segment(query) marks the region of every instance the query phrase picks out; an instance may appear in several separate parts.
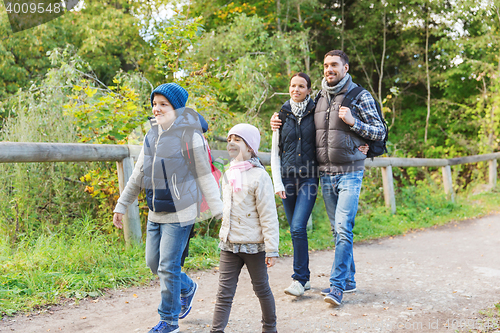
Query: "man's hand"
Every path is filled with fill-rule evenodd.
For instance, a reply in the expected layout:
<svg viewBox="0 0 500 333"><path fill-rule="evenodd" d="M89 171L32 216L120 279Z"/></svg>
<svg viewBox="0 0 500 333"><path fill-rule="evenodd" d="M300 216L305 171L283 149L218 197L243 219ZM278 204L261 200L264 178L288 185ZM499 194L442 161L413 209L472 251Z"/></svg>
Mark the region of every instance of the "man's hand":
<svg viewBox="0 0 500 333"><path fill-rule="evenodd" d="M113 217L113 223L117 228L122 229L123 227L122 221L123 217L124 214L119 213L115 213Z"/></svg>
<svg viewBox="0 0 500 333"><path fill-rule="evenodd" d="M355 121L354 117L352 116L351 111L348 107L343 107L342 105L339 110L339 118L341 118L347 125L352 126L354 125Z"/></svg>
<svg viewBox="0 0 500 333"><path fill-rule="evenodd" d="M276 259L275 257L266 257L266 263L267 267L271 267L275 265Z"/></svg>
<svg viewBox="0 0 500 333"><path fill-rule="evenodd" d="M359 149L363 154L367 155L367 153L369 149L369 145L368 144L364 144L366 145L360 146L358 147L358 151Z"/></svg>
<svg viewBox="0 0 500 333"><path fill-rule="evenodd" d="M286 196L285 191L280 191L275 193L282 199L286 199Z"/></svg>
<svg viewBox="0 0 500 333"><path fill-rule="evenodd" d="M270 122L271 128L274 131L278 130L281 127L282 123L279 117L278 113L275 112L271 118Z"/></svg>

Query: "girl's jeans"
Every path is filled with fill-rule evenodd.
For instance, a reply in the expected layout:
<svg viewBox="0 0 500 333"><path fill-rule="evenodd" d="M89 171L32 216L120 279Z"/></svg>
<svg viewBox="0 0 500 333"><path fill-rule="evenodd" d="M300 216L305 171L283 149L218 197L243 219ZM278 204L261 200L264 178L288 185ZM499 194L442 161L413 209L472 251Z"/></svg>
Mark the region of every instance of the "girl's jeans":
<svg viewBox="0 0 500 333"><path fill-rule="evenodd" d="M181 258L187 243L192 226L192 224L181 226L180 223L155 223L148 220L147 227L146 252L146 262L151 271L159 276L161 291L161 300L158 310L161 320L173 325L178 325L178 318L181 308L180 299L181 295L190 295L194 289L195 284L185 273L181 271Z"/></svg>
<svg viewBox="0 0 500 333"><path fill-rule="evenodd" d="M238 279L243 265L246 265L252 282L254 292L259 299L261 308L262 316L263 332L276 332L276 319L275 302L268 280L267 267L265 261L265 252L260 252L256 254L234 253L227 251L221 251L220 258L219 275L219 287L216 297L216 301L211 332L216 333L224 332L228 322L233 300L236 290Z"/></svg>

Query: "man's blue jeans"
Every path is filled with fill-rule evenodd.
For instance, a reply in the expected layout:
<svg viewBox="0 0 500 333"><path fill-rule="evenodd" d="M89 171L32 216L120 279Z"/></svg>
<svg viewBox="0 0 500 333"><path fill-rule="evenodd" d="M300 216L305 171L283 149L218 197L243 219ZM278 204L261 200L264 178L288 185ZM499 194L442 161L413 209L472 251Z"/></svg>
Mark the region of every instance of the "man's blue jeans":
<svg viewBox="0 0 500 333"><path fill-rule="evenodd" d="M147 227L146 252L146 262L151 271L159 276L161 291L161 300L158 310L161 320L173 325L178 325L178 318L181 308L180 297L189 295L193 292L195 284L185 273L181 271L181 257L187 243L192 226L192 224L181 226L180 223L155 223L148 220Z"/></svg>
<svg viewBox="0 0 500 333"><path fill-rule="evenodd" d="M347 282L355 287L355 266L353 256L353 230L357 211L360 192L364 171L358 171L343 174L325 175L321 176L321 184L326 210L331 224L335 242L335 257L330 276L330 286L334 286L343 291Z"/></svg>
<svg viewBox="0 0 500 333"><path fill-rule="evenodd" d="M306 178L293 177L289 178L281 178L285 189L286 199L282 199L287 220L290 226L290 230L293 246L294 255L293 256L293 263L294 273L291 278L299 281L303 285L310 280L309 260L308 251L307 222L314 206L318 191L318 178Z"/></svg>

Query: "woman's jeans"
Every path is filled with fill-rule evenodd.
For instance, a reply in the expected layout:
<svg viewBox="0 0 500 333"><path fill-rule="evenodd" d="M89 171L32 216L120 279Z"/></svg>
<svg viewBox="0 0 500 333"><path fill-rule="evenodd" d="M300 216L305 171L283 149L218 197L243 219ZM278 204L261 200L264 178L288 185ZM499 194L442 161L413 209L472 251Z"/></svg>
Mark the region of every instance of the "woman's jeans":
<svg viewBox="0 0 500 333"><path fill-rule="evenodd" d="M220 255L219 276L219 284L214 312L211 333L219 333L223 332L227 325L240 273L243 265L246 265L250 276L254 291L259 300L262 313L262 332L276 332L276 315L274 298L268 280L267 267L265 261L265 252L260 252L256 254L234 253L222 250Z"/></svg>
<svg viewBox="0 0 500 333"><path fill-rule="evenodd" d="M364 171L357 171L341 174L325 175L321 176L321 184L326 210L331 224L335 242L335 257L330 276L330 286L334 286L343 291L345 290L346 283L355 286L355 267L353 257L353 232Z"/></svg>
<svg viewBox="0 0 500 333"><path fill-rule="evenodd" d="M189 295L193 292L195 284L185 273L181 271L181 258L187 243L193 224L181 226L180 223L156 223L148 221L147 226L146 251L146 262L151 271L159 276L161 291L161 300L158 310L161 320L173 325L178 325L178 318L181 308L180 297Z"/></svg>
<svg viewBox="0 0 500 333"><path fill-rule="evenodd" d="M288 223L289 223L294 252L293 257L293 265L294 273L292 276L293 279L298 281L303 285L310 280L307 230L307 222L314 206L318 191L318 178L307 178L291 177L289 178L281 178L285 188L286 199L282 199L283 204Z"/></svg>

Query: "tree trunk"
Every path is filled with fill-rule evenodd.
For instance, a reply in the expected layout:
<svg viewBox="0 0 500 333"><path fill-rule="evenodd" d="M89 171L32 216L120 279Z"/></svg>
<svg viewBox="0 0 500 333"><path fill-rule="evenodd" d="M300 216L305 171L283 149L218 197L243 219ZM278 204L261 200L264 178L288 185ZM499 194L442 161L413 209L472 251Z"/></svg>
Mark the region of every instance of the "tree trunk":
<svg viewBox="0 0 500 333"><path fill-rule="evenodd" d="M378 98L380 106L382 107L382 84L384 72L384 68L386 49L386 41L387 29L386 14L386 10L384 7L383 20L383 47L381 59L380 70L379 74L378 91Z"/></svg>
<svg viewBox="0 0 500 333"><path fill-rule="evenodd" d="M282 33L281 22L280 18L281 10L281 5L280 0L278 0L276 1L277 11L277 28L280 33Z"/></svg>
<svg viewBox="0 0 500 333"><path fill-rule="evenodd" d="M310 75L310 65L309 46L307 32L304 30L302 34L302 43L301 47L303 54L305 69L306 74ZM301 16L300 3L297 3L297 12L298 20L303 29L305 29L304 28Z"/></svg>
<svg viewBox="0 0 500 333"><path fill-rule="evenodd" d="M281 4L280 0L278 0L276 1L277 11L277 25L278 31L280 35L283 35L283 30L281 25L281 21L280 17L281 13ZM285 57L285 62L287 70L287 76L290 76L291 74L291 67L290 63L289 54L286 54ZM285 22L285 31L286 29L286 20Z"/></svg>
<svg viewBox="0 0 500 333"><path fill-rule="evenodd" d="M430 83L429 62L429 54L428 56L429 48L429 13L427 13L426 22L426 34L425 55L426 74L427 80L427 112L425 129L424 142L427 143L430 114L431 91Z"/></svg>
<svg viewBox="0 0 500 333"><path fill-rule="evenodd" d="M341 5L341 17L342 21L341 32L341 50L345 51L344 50L344 33L345 25L344 8L344 0L342 0Z"/></svg>

